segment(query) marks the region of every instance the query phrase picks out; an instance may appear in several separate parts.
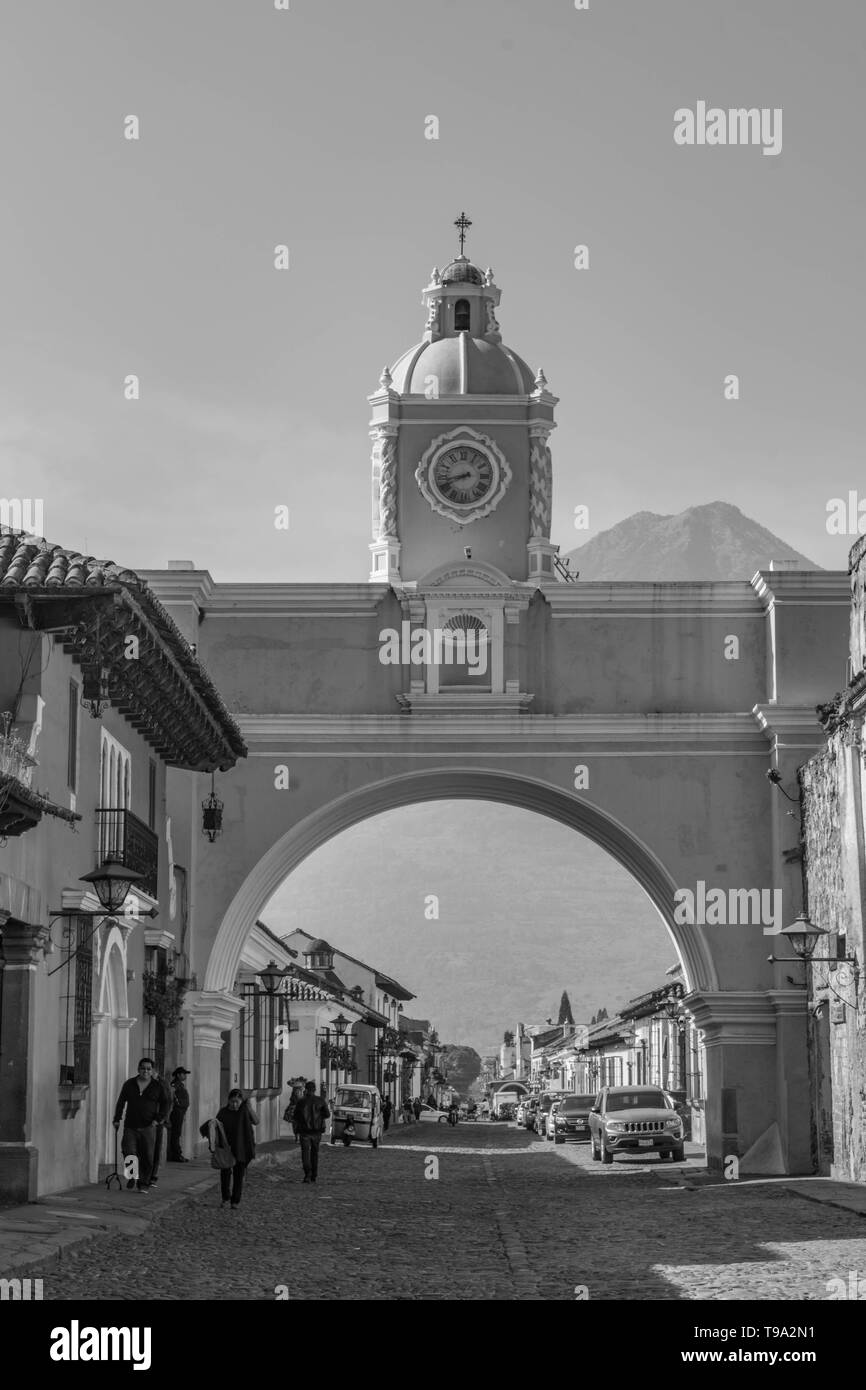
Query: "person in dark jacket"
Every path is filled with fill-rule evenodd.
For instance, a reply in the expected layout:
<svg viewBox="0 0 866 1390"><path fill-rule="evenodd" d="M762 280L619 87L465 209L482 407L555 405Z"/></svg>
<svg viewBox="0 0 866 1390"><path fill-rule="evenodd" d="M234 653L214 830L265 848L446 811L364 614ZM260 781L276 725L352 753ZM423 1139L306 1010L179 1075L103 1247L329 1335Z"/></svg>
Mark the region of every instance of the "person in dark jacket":
<svg viewBox="0 0 866 1390"><path fill-rule="evenodd" d="M241 1200L245 1173L248 1165L255 1156L256 1148L253 1127L258 1124L258 1117L252 1102L244 1097L242 1090L235 1088L229 1092L227 1105L218 1111L217 1119L223 1127L233 1156L235 1160L233 1167L220 1169L221 1205L224 1209L230 1199L232 1211L237 1210ZM201 1130L206 1133L207 1124Z"/></svg>
<svg viewBox="0 0 866 1390"><path fill-rule="evenodd" d="M419 1122L423 1107L423 1105L420 1099L416 1097L412 1104L412 1107L416 1122Z"/></svg>
<svg viewBox="0 0 866 1390"><path fill-rule="evenodd" d="M164 1119L157 1123L155 1134L154 1154L150 1182L151 1187L156 1187L158 1183L158 1175L166 1145L167 1127L168 1119ZM158 1071L154 1070L154 1077L162 1087L165 1095L165 1115L169 1115L172 1104L172 1094L168 1082L161 1077Z"/></svg>
<svg viewBox="0 0 866 1390"><path fill-rule="evenodd" d="M188 1162L189 1160L183 1156L181 1147L183 1126L190 1103L189 1093L186 1087L186 1078L191 1073L186 1069L178 1066L172 1074L173 1104L169 1119L170 1126L168 1152L168 1162Z"/></svg>
<svg viewBox="0 0 866 1390"><path fill-rule="evenodd" d="M393 1108L392 1103L389 1097L385 1097L382 1103L383 1132L387 1132L389 1126Z"/></svg>
<svg viewBox="0 0 866 1390"><path fill-rule="evenodd" d="M124 1157L134 1155L137 1160L137 1177L127 1178L127 1189L135 1188L142 1193L150 1190L157 1128L167 1120L169 1101L166 1087L156 1078L152 1058L142 1058L139 1063L137 1076L128 1079L121 1089L115 1109L113 1127L118 1130L122 1117L124 1121L121 1150Z"/></svg>
<svg viewBox="0 0 866 1390"><path fill-rule="evenodd" d="M330 1117L330 1110L325 1099L316 1095L316 1082L311 1080L306 1083L304 1097L296 1106L293 1119L293 1125L301 1145L301 1155L304 1174L303 1183L313 1183L317 1182L319 1149L321 1138L325 1128L325 1120Z"/></svg>

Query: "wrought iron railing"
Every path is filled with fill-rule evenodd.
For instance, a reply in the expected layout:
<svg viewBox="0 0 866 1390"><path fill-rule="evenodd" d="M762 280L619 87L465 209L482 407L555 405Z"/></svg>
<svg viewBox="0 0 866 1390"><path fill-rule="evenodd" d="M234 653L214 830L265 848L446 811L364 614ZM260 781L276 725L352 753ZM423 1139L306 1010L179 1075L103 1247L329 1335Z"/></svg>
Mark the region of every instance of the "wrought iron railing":
<svg viewBox="0 0 866 1390"><path fill-rule="evenodd" d="M100 861L104 861L109 855L116 856L125 867L141 873L143 877L136 885L155 899L158 892L158 836L129 810L113 808L100 808L96 810L97 838L97 850Z"/></svg>

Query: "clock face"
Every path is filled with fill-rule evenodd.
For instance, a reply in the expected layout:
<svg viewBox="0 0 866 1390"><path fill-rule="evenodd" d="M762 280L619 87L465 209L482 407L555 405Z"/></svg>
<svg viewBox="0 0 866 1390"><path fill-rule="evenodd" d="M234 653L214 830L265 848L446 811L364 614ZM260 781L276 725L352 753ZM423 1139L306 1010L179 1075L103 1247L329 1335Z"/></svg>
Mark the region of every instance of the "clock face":
<svg viewBox="0 0 866 1390"><path fill-rule="evenodd" d="M486 499L493 489L496 480L493 465L487 455L470 444L456 443L438 455L432 471L432 482L442 498L456 506L474 506Z"/></svg>
<svg viewBox="0 0 866 1390"><path fill-rule="evenodd" d="M421 457L415 471L415 478L422 496L434 511L460 526L466 526L491 514L502 500L511 482L512 472L507 459L494 439L478 433L468 426L462 425L433 439Z"/></svg>

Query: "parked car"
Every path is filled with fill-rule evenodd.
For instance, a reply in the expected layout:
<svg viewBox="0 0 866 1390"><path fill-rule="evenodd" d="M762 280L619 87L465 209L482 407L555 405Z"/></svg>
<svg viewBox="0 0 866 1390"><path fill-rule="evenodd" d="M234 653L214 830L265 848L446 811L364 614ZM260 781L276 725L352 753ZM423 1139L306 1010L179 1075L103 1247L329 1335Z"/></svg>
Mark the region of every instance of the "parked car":
<svg viewBox="0 0 866 1390"><path fill-rule="evenodd" d="M527 1115L527 1103L523 1101L518 1104L515 1117L515 1120L518 1127L525 1127Z"/></svg>
<svg viewBox="0 0 866 1390"><path fill-rule="evenodd" d="M537 1109L537 1097L532 1096L526 1102L525 1126L527 1130L534 1131L535 1129Z"/></svg>
<svg viewBox="0 0 866 1390"><path fill-rule="evenodd" d="M559 1100L554 1100L545 1118L545 1123L544 1136L546 1140L553 1140L555 1133L555 1122L561 1103Z"/></svg>
<svg viewBox="0 0 866 1390"><path fill-rule="evenodd" d="M617 1153L657 1152L662 1162L669 1156L676 1162L684 1161L684 1125L666 1094L659 1087L607 1087L602 1089L590 1111L589 1118L592 1152L592 1158L610 1165Z"/></svg>
<svg viewBox="0 0 866 1390"><path fill-rule="evenodd" d="M535 1123L534 1128L539 1137L546 1138L546 1126L547 1116L552 1105L559 1097L551 1093L544 1093L539 1096L535 1116Z"/></svg>
<svg viewBox="0 0 866 1390"><path fill-rule="evenodd" d="M571 1141L590 1140L589 1115L595 1100L594 1096L573 1094L563 1097L556 1110L554 1128L554 1142L560 1144Z"/></svg>

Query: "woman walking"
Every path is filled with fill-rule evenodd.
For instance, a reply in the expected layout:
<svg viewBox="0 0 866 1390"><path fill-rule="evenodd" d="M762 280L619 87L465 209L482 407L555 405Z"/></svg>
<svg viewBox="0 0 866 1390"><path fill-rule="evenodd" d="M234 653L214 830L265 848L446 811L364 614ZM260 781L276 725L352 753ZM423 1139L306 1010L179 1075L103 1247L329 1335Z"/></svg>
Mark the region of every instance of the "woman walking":
<svg viewBox="0 0 866 1390"><path fill-rule="evenodd" d="M245 1098L241 1089L232 1089L229 1093L227 1105L219 1110L216 1118L223 1130L234 1160L233 1166L220 1169L222 1209L230 1202L232 1211L238 1210L241 1199L246 1168L255 1156L256 1149L253 1128L258 1122L258 1117L252 1102ZM209 1122L201 1127L202 1134L208 1138Z"/></svg>

